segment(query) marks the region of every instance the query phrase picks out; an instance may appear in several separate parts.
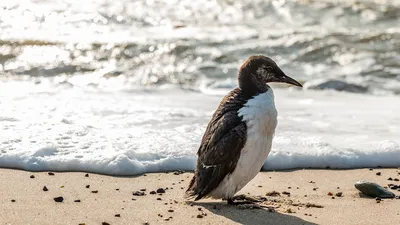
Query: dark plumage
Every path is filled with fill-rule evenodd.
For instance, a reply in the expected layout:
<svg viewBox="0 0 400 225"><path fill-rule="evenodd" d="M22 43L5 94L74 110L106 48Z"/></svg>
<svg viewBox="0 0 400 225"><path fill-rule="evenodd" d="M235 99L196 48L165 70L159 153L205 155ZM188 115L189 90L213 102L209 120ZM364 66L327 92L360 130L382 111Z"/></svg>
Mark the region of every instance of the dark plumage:
<svg viewBox="0 0 400 225"><path fill-rule="evenodd" d="M206 196L216 188L226 176L234 171L237 163L241 154L242 149L246 143L247 135L247 126L242 117L238 115L238 111L246 104L248 100L259 94L268 91L269 87L266 82L278 81L290 83L301 86L298 82L286 76L279 68L273 60L264 56L251 56L240 68L238 77L239 87L233 90L223 98L207 127L197 153L198 157L196 169L195 173L186 192L186 197L193 197L198 200Z"/></svg>

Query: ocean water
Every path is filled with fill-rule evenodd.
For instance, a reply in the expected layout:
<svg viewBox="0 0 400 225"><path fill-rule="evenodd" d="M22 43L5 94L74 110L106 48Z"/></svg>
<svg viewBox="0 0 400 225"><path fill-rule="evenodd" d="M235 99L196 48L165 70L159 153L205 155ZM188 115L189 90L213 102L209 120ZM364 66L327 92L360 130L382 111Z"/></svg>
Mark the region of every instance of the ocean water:
<svg viewBox="0 0 400 225"><path fill-rule="evenodd" d="M223 96L236 85L237 68L251 54L264 54L274 59L287 74L307 84L320 80L338 80L364 88L362 94L343 91L290 88L274 85L278 118L278 124L272 150L262 169L269 170L304 168L325 168L400 167L400 19L400 1L368 0L360 1L306 0L247 1L211 0L189 1L155 1L108 0L90 1L67 0L63 1L47 0L25 1L0 1L0 167L30 170L85 171L105 174L126 175L173 170L194 170L201 137L210 118Z"/></svg>

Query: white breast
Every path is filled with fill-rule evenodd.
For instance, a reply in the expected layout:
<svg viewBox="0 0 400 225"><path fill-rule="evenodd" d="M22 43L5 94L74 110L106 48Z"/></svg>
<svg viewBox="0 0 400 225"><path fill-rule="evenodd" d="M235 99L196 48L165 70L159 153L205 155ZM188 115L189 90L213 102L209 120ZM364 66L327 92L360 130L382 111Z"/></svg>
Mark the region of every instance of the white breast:
<svg viewBox="0 0 400 225"><path fill-rule="evenodd" d="M272 141L277 123L277 113L274 102L274 95L271 88L267 92L256 96L248 101L238 112L239 116L242 116L247 126L247 138L245 146L241 151L241 154L233 173L227 175L217 188L210 194L211 197L216 198L228 198L232 197L257 175L264 163L271 149Z"/></svg>

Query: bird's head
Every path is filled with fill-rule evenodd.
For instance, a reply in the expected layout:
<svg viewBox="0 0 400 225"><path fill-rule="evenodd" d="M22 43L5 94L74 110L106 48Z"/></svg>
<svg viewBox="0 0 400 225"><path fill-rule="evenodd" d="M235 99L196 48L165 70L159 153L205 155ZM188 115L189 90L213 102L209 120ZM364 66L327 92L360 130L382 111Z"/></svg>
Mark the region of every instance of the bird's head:
<svg viewBox="0 0 400 225"><path fill-rule="evenodd" d="M266 83L273 82L277 82L286 83L297 86L302 87L302 86L299 82L288 76L281 70L273 60L267 57L260 55L252 56L247 59L243 64L240 69L239 74L239 86L243 89L247 89L251 88L262 89L268 86Z"/></svg>

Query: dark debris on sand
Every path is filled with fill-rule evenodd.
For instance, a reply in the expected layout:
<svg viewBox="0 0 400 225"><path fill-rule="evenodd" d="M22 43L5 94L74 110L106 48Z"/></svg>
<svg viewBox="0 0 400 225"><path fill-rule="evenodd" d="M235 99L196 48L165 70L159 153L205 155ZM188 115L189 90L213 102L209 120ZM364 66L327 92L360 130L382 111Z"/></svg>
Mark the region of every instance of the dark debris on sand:
<svg viewBox="0 0 400 225"><path fill-rule="evenodd" d="M165 190L162 188L158 188L156 192L159 193L165 193Z"/></svg>
<svg viewBox="0 0 400 225"><path fill-rule="evenodd" d="M43 188L43 191L48 191L48 189L45 185Z"/></svg>
<svg viewBox="0 0 400 225"><path fill-rule="evenodd" d="M32 179L36 177L33 175L30 176L31 180Z"/></svg>
<svg viewBox="0 0 400 225"><path fill-rule="evenodd" d="M276 191L270 191L272 192L268 192L267 191L266 196L280 196L280 193Z"/></svg>
<svg viewBox="0 0 400 225"><path fill-rule="evenodd" d="M56 202L63 202L64 200L65 199L61 196L59 197L55 197L54 200Z"/></svg>
<svg viewBox="0 0 400 225"><path fill-rule="evenodd" d="M184 171L178 170L173 173L175 175L179 175L184 173Z"/></svg>
<svg viewBox="0 0 400 225"><path fill-rule="evenodd" d="M145 192L141 191L134 191L133 194L135 196L145 196L146 195Z"/></svg>
<svg viewBox="0 0 400 225"><path fill-rule="evenodd" d="M89 177L89 174L85 174L85 177Z"/></svg>
<svg viewBox="0 0 400 225"><path fill-rule="evenodd" d="M48 175L52 176L56 175L52 172L48 172Z"/></svg>
<svg viewBox="0 0 400 225"><path fill-rule="evenodd" d="M98 193L98 190L93 190L95 191L91 191L91 193Z"/></svg>

